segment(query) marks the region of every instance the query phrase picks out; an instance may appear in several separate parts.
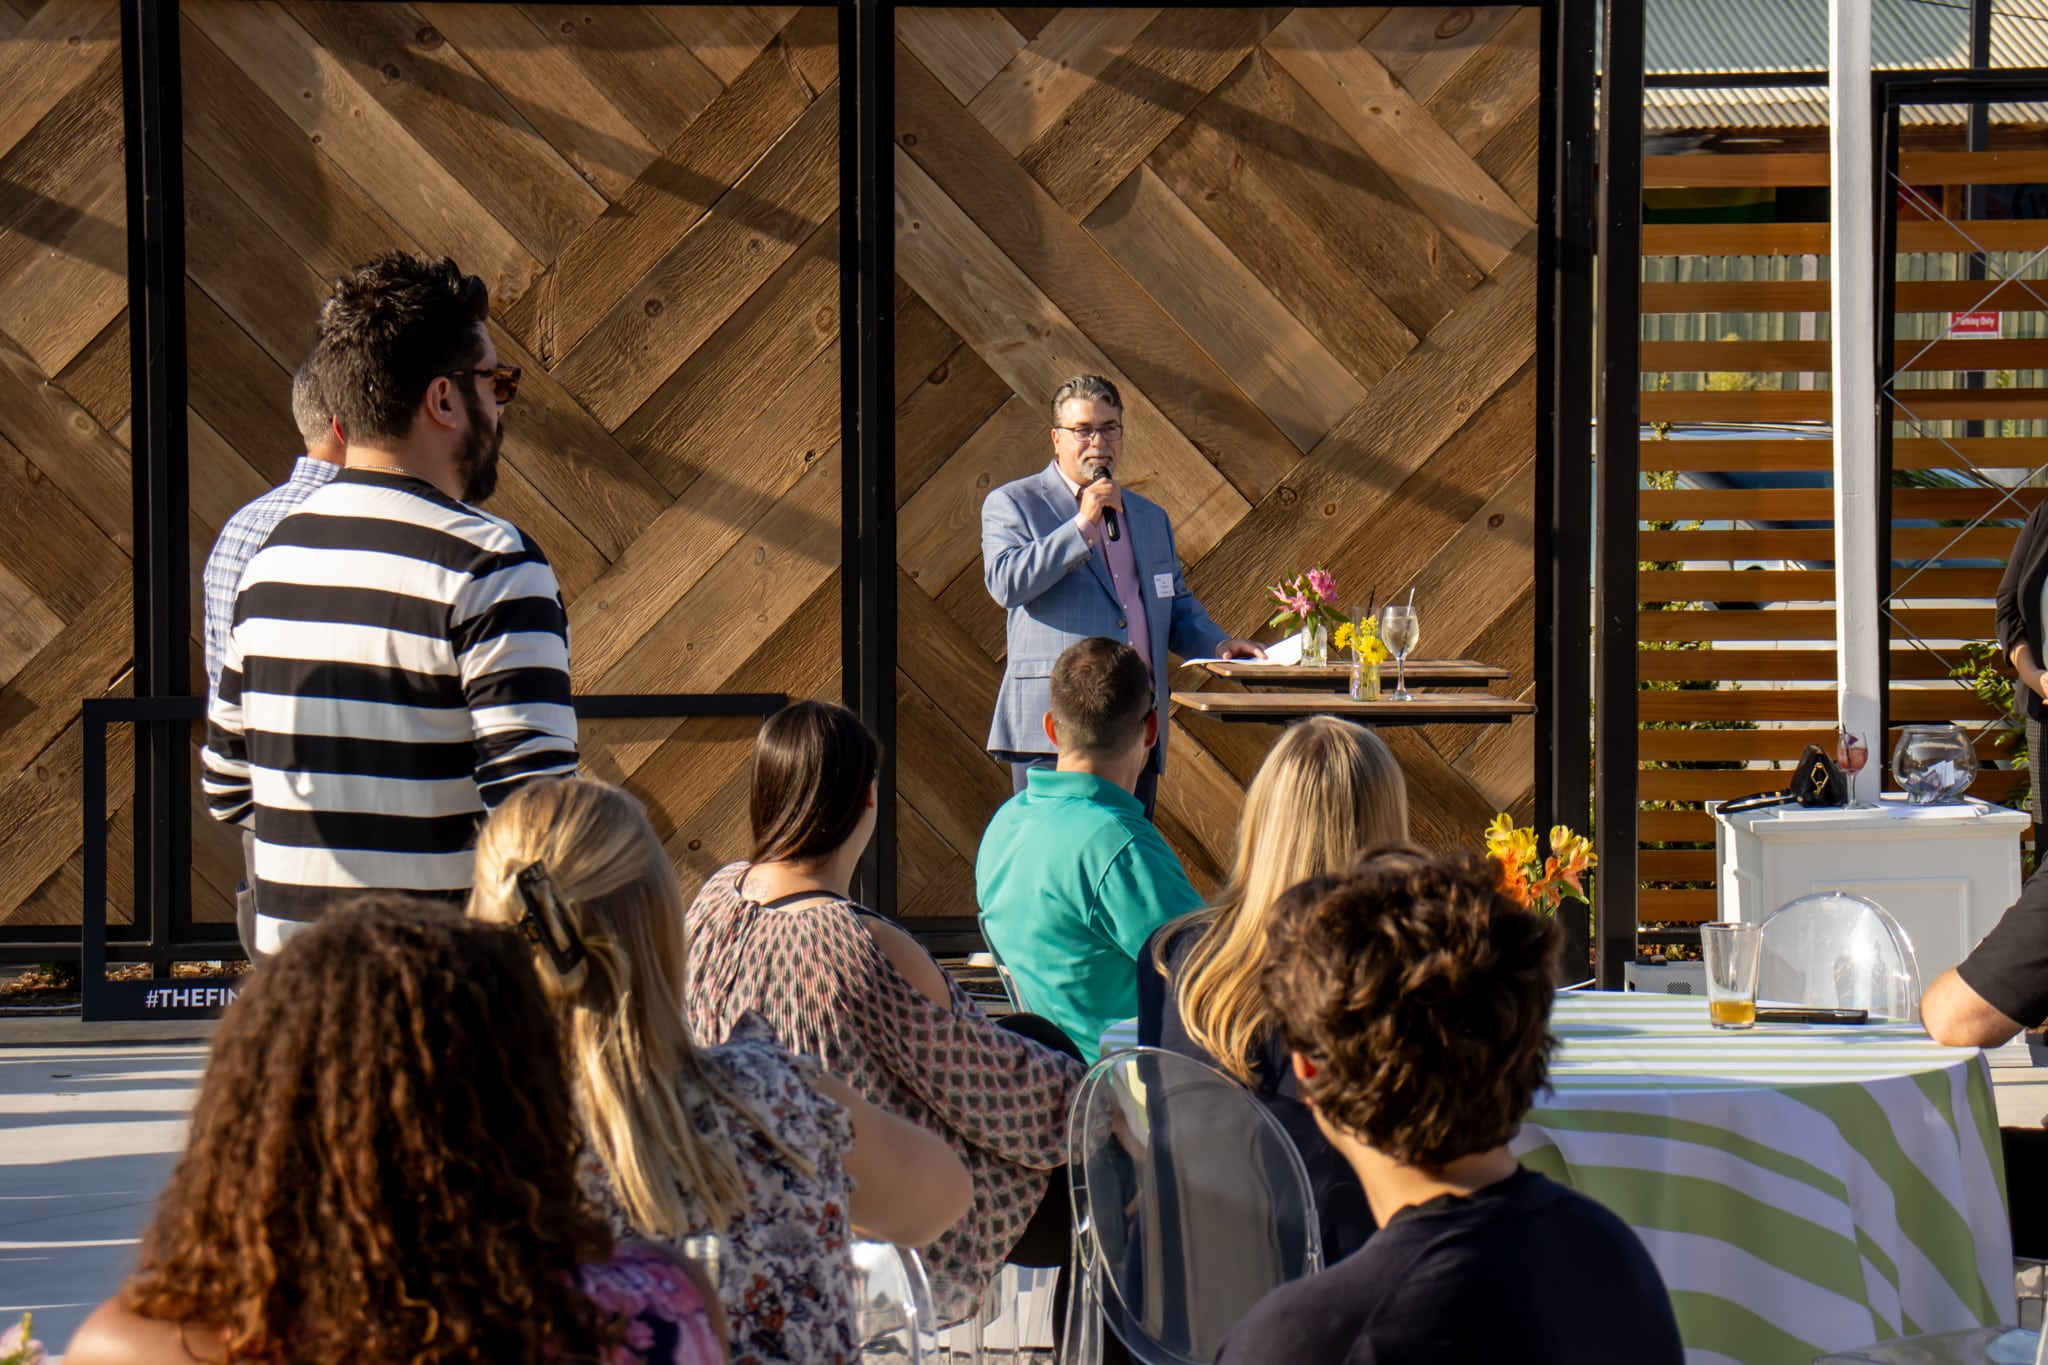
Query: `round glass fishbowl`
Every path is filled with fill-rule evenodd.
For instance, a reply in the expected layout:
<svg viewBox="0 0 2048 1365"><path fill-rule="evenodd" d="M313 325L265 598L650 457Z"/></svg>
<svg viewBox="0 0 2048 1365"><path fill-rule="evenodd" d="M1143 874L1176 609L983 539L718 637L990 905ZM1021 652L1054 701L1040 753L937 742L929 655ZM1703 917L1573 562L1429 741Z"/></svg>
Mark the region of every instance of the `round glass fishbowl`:
<svg viewBox="0 0 2048 1365"><path fill-rule="evenodd" d="M1960 726L1952 723L1903 725L1891 757L1893 779L1914 804L1938 804L1958 801L1972 784L1977 766L1972 743Z"/></svg>

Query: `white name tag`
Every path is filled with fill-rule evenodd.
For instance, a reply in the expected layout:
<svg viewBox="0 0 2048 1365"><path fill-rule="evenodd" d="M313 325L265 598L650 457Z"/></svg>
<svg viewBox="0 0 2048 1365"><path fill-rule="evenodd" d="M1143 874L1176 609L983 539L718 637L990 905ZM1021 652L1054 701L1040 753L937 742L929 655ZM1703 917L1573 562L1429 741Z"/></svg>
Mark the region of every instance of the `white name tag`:
<svg viewBox="0 0 2048 1365"><path fill-rule="evenodd" d="M1174 594L1172 573L1158 573L1153 576L1153 585L1155 596L1162 599L1171 598Z"/></svg>

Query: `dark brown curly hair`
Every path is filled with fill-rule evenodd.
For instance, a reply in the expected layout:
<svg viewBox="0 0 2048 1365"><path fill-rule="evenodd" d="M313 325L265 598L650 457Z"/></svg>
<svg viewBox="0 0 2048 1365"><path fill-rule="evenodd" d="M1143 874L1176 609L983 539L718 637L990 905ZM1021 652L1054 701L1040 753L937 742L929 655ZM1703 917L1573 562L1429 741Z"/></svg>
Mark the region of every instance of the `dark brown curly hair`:
<svg viewBox="0 0 2048 1365"><path fill-rule="evenodd" d="M1506 1143L1545 1080L1555 1041L1548 1029L1560 935L1555 921L1520 907L1501 888L1496 864L1475 856L1453 859L1396 849L1365 856L1344 876L1275 902L1262 987L1291 1047L1313 1061L1317 1074L1300 1082L1304 1093L1326 1118L1398 1161L1431 1169Z"/></svg>
<svg viewBox="0 0 2048 1365"><path fill-rule="evenodd" d="M195 1108L190 1139L143 1242L140 1269L123 1294L127 1306L149 1317L223 1330L227 1360L277 1362L490 1362L594 1359L610 1331L576 1285L577 1266L610 1256L610 1234L580 1201L574 1175L577 1128L563 1074L557 1029L523 945L505 928L466 919L450 908L387 892L356 899L301 933L252 980L219 1029Z"/></svg>

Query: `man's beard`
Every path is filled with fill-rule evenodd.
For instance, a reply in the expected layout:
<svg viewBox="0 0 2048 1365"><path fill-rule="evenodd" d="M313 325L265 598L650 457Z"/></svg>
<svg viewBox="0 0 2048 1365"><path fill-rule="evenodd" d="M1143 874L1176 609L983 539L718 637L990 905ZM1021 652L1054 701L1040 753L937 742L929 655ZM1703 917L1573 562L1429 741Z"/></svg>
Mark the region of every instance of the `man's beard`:
<svg viewBox="0 0 2048 1365"><path fill-rule="evenodd" d="M491 497L497 486L500 454L504 433L502 412L498 422L486 432L482 406L472 389L465 387L462 392L469 419L469 428L456 463L456 471L462 481L462 501L472 504L482 504Z"/></svg>

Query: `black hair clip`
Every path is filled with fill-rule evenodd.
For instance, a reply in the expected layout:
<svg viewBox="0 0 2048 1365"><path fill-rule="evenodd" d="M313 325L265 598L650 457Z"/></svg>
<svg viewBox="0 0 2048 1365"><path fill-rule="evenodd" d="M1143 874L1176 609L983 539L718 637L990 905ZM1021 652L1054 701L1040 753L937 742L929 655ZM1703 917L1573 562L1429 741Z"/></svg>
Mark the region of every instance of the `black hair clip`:
<svg viewBox="0 0 2048 1365"><path fill-rule="evenodd" d="M546 952L558 973L565 977L583 962L586 955L584 946L575 935L562 911L561 902L543 863L533 862L520 869L515 877L522 908L515 925L529 942ZM542 906L543 897L556 908L552 918L545 913ZM558 940L555 930L558 926L560 935Z"/></svg>

